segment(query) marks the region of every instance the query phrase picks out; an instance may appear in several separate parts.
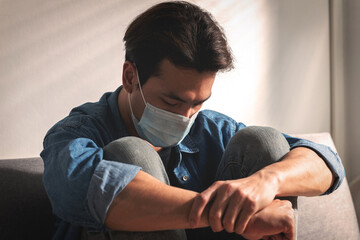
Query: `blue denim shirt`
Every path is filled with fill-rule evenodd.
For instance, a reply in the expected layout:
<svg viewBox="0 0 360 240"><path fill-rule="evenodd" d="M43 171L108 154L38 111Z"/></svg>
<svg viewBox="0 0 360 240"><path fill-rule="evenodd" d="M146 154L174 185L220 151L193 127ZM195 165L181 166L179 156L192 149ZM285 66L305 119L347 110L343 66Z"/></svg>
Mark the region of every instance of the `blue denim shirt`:
<svg viewBox="0 0 360 240"><path fill-rule="evenodd" d="M129 135L119 113L117 101L118 95L122 88L121 87L114 92L104 94L97 103L87 103L73 109L68 116L53 126L46 135L44 141L44 150L40 153L44 163L44 171L43 182L53 208L54 214L59 218L57 231L53 239L78 239L82 226L98 231L105 231L104 222L107 211L114 197L125 188L128 183L132 180L140 169L136 166L112 161L108 159L103 159L103 147L114 140ZM244 123L239 123L226 116L214 111L205 110L200 112L190 132L179 145L171 149L171 160L174 164L167 168L167 172L176 179L171 183L179 187L200 192L210 186L214 181L218 164L229 141L236 132L245 127ZM305 140L284 135L292 148L303 146L313 149L326 163L335 177L335 181L325 194L332 192L340 185L344 177L344 170L338 155L328 147Z"/></svg>

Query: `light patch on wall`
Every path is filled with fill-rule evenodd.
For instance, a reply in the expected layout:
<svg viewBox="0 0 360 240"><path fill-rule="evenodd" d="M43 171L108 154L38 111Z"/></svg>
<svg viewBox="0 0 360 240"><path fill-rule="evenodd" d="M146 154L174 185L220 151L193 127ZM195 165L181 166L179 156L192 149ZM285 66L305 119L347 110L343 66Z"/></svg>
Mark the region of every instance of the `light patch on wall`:
<svg viewBox="0 0 360 240"><path fill-rule="evenodd" d="M273 27L274 22L269 10L271 7L269 1L207 1L202 3L204 8L211 9L213 14L220 24L224 29L235 58L235 69L230 72L219 73L214 85L212 98L205 104L203 108L208 108L220 111L240 121L251 123L256 122L256 109L259 102L265 94L266 89L264 89L266 76L269 70L269 52L271 49L272 40L269 32Z"/></svg>

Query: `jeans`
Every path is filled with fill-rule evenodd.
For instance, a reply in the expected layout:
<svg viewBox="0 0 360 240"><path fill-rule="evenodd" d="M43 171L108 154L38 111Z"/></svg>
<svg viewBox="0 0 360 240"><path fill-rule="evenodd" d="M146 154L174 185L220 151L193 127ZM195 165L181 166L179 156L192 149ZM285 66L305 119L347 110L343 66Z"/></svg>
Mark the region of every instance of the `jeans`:
<svg viewBox="0 0 360 240"><path fill-rule="evenodd" d="M266 127L255 127L254 126L244 128L235 134L227 146L217 170L216 180L226 180L243 178L247 177L268 165L281 160L284 155L289 152L289 145L283 135L274 129ZM112 142L104 148L104 158L140 166L144 171L163 182L169 185L169 179L164 166L160 157L147 142L135 137L125 137ZM233 233L231 234L224 231L219 233L213 233L210 228L188 230L186 235L185 230L176 230L149 232L135 232L111 231L104 233L96 233L87 231L84 227L82 234L82 239L90 240L95 239L107 239L118 240L122 239L135 240L151 240L175 240L194 239L243 239L242 237ZM291 201L295 210L297 209L297 197L290 197L286 199ZM297 221L297 215L295 211L295 228Z"/></svg>

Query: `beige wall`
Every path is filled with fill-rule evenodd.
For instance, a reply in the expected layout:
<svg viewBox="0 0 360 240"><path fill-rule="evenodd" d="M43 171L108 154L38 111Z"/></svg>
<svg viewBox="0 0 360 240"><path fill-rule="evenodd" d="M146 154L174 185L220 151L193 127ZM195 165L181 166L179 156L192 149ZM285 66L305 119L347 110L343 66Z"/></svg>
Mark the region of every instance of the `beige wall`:
<svg viewBox="0 0 360 240"><path fill-rule="evenodd" d="M344 116L345 128L343 129L346 134L345 141L345 148L347 168L347 174L352 179L360 175L360 129L359 125L360 121L360 24L360 1L356 0L345 0L344 3L344 61L344 70L345 102L344 108L345 112Z"/></svg>
<svg viewBox="0 0 360 240"><path fill-rule="evenodd" d="M223 6L230 1L224 1L219 8L214 8L213 12L219 15L218 19L224 24L229 40L237 59L236 69L228 74L220 75L221 79L216 82L213 97L209 102L208 106L222 111L238 120L250 125L270 125L288 133L313 132L330 131L330 123L329 40L328 1L233 1L233 5ZM213 1L215 6L217 1Z"/></svg>
<svg viewBox="0 0 360 240"><path fill-rule="evenodd" d="M360 128L357 126L360 121L360 111L359 107L360 97L360 70L359 66L360 58L360 28L359 24L360 18L360 1L354 0L345 0L343 1L331 0L331 11L332 15L331 20L332 29L331 38L331 47L332 57L331 65L332 113L332 118L331 131L339 153L343 160L348 178L351 180L360 175L360 150L359 146L360 140Z"/></svg>
<svg viewBox="0 0 360 240"><path fill-rule="evenodd" d="M158 1L153 0L121 1L108 0L98 1L94 0L60 1L32 0L27 1L7 0L0 3L0 158L37 157L42 148L42 140L47 130L57 121L68 114L71 108L87 101L96 101L104 91L111 91L121 84L121 76L124 51L121 39L128 24L137 14ZM267 125L275 127L284 132L291 133L330 131L330 81L329 28L329 6L327 0L314 1L310 0L224 0L193 0L210 11L224 28L236 58L236 69L229 73L219 74L213 92L213 97L205 106L225 113L249 125Z"/></svg>

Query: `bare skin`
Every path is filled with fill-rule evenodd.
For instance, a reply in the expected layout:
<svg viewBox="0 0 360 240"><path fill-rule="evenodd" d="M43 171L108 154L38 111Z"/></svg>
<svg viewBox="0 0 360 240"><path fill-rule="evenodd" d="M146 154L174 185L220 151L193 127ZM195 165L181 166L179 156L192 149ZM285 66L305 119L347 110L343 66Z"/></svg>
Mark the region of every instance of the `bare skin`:
<svg viewBox="0 0 360 240"><path fill-rule="evenodd" d="M190 228L190 223L187 221L189 212L194 200L198 193L191 191L169 186L161 182L144 172L140 171L134 179L116 198L109 209L105 224L109 228L114 230L131 231L155 231L173 229L183 229ZM249 223L243 236L249 239L258 239L267 236L283 235L288 237L284 239L293 239L294 233L294 214L290 201L273 200L271 204L254 215ZM201 218L199 226L204 227L209 226L208 213L208 209L206 208Z"/></svg>
<svg viewBox="0 0 360 240"><path fill-rule="evenodd" d="M273 200L271 204L259 212L254 215L249 222L243 234L242 234L245 238L250 240L255 239L270 239L274 240L278 239L281 240L290 239L294 239L295 235L293 217L294 219L294 213L291 207L291 203L288 201Z"/></svg>
<svg viewBox="0 0 360 240"><path fill-rule="evenodd" d="M134 179L115 199L111 205L106 218L105 225L113 230L136 231L150 231L170 229L193 228L209 226L215 231L220 231L224 229L229 232L235 232L242 235L258 233L254 239L259 236L288 236L283 239L293 239L293 221L291 217L291 211L278 211L278 209L288 209L288 202L275 200L275 196L311 196L318 195L324 192L331 186L333 179L331 172L324 162L316 153L309 149L299 147L289 152L282 161L271 165L244 179L216 182L202 193L198 193L166 185L140 171ZM142 88L146 101L159 108L185 116L190 117L201 108L202 103L209 98L216 73L210 72L200 73L195 70L178 68L165 59L161 64L158 76L151 76ZM138 136L131 119L128 97L129 93L134 114L140 120L145 105L139 91L136 73L136 68L131 62L125 62L123 68L123 89L120 93L118 99L119 110L130 134L134 136ZM161 148L154 147L158 152Z"/></svg>

